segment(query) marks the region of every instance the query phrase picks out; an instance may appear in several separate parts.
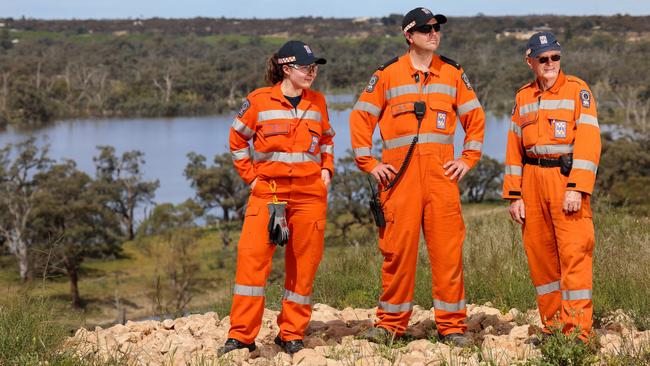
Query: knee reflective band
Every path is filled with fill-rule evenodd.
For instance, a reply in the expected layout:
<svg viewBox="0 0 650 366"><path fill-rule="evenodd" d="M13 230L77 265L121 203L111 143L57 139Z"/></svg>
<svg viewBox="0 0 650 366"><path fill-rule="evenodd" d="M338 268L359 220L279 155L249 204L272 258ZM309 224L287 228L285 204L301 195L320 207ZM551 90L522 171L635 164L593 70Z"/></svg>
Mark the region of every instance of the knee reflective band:
<svg viewBox="0 0 650 366"><path fill-rule="evenodd" d="M592 290L588 289L585 289L581 290L563 290L562 293L562 300L568 301L577 300L591 300L592 298Z"/></svg>
<svg viewBox="0 0 650 366"><path fill-rule="evenodd" d="M462 310L466 307L466 304L464 299L456 303L449 303L435 299L433 301L434 308L438 310L441 310L449 312L456 312Z"/></svg>
<svg viewBox="0 0 650 366"><path fill-rule="evenodd" d="M303 305L310 305L311 303L311 296L303 296L289 290L285 289L283 297L285 299L292 302Z"/></svg>
<svg viewBox="0 0 650 366"><path fill-rule="evenodd" d="M536 291L538 296L540 296L548 294L560 290L560 281L556 281L550 283L538 286L536 286Z"/></svg>
<svg viewBox="0 0 650 366"><path fill-rule="evenodd" d="M233 291L235 295L263 297L264 295L264 289L266 289L262 286L252 286L242 285L236 284Z"/></svg>
<svg viewBox="0 0 650 366"><path fill-rule="evenodd" d="M387 302L381 301L378 302L378 307L382 309L387 312L395 313L406 312L412 310L413 306L412 302L410 302L399 304L391 304Z"/></svg>

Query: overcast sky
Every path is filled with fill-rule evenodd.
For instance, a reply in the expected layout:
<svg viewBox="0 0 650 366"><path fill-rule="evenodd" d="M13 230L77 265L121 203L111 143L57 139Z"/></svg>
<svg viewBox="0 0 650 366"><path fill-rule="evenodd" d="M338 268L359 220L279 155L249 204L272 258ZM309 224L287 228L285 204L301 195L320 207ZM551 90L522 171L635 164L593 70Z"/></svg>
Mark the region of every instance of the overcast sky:
<svg viewBox="0 0 650 366"><path fill-rule="evenodd" d="M322 0L318 1L296 0L178 0L174 1L162 0L0 0L0 17L22 17L51 19L118 18L158 17L169 18L186 18L200 16L211 17L246 18L279 18L305 16L340 17L357 17L364 16L379 17L394 13L404 13L415 7L427 5L432 11L454 16L471 16L481 13L488 15L517 15L540 14L576 15L611 15L619 13L633 15L650 15L650 0L584 0L580 1L562 0L527 1L515 0L480 1L476 0L462 1L438 1L434 2L403 0L399 1L393 0Z"/></svg>

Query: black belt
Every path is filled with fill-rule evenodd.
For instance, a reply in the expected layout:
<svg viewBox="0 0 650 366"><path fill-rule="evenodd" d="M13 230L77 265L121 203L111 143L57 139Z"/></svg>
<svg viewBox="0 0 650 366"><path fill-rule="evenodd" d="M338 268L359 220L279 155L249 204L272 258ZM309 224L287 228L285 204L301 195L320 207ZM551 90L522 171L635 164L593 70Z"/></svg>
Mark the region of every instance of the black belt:
<svg viewBox="0 0 650 366"><path fill-rule="evenodd" d="M537 165L543 167L560 167L561 165L560 159L553 159L537 158L533 158L528 156L524 156L524 164Z"/></svg>

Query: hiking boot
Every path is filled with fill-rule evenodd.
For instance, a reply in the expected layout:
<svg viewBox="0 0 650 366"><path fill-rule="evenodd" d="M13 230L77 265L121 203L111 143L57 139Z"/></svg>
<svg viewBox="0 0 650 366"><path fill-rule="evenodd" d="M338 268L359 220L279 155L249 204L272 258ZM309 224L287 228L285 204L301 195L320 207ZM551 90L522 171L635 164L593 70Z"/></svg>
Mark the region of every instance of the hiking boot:
<svg viewBox="0 0 650 366"><path fill-rule="evenodd" d="M274 339L274 343L281 347L285 353L291 355L298 352L303 349L304 349L304 344L302 340L300 339L296 340L284 341L281 339L279 335Z"/></svg>
<svg viewBox="0 0 650 366"><path fill-rule="evenodd" d="M443 336L439 336L440 341L444 343L458 347L466 347L471 346L471 343L464 334L460 333L451 333Z"/></svg>
<svg viewBox="0 0 650 366"><path fill-rule="evenodd" d="M247 348L251 352L255 351L256 347L255 343L250 344L246 344L236 339L232 338L228 338L225 343L222 347L218 349L218 355L221 356L229 352L239 349Z"/></svg>
<svg viewBox="0 0 650 366"><path fill-rule="evenodd" d="M393 338L393 334L385 328L381 327L372 327L367 329L358 335L359 338L367 340L370 342L382 344L387 344Z"/></svg>

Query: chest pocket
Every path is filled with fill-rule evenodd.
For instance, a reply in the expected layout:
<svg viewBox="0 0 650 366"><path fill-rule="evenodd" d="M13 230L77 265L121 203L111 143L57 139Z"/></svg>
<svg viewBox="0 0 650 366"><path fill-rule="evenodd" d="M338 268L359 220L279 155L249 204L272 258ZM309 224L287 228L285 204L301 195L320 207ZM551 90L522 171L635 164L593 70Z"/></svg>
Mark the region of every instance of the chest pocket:
<svg viewBox="0 0 650 366"><path fill-rule="evenodd" d="M569 143L574 141L576 125L573 112L566 110L554 110L548 112L545 119L546 123L546 132L550 140L560 143Z"/></svg>
<svg viewBox="0 0 650 366"><path fill-rule="evenodd" d="M428 110L423 123L423 130L427 132L434 131L432 132L450 134L455 130L456 124L456 113L450 103L429 100L427 103Z"/></svg>
<svg viewBox="0 0 650 366"><path fill-rule="evenodd" d="M539 138L539 130L537 114L530 113L519 118L522 135L522 139L524 147L529 148L535 145Z"/></svg>
<svg viewBox="0 0 650 366"><path fill-rule="evenodd" d="M274 121L264 122L260 125L254 145L256 151L267 152L287 151L286 148L290 143L294 128L291 120L275 120Z"/></svg>

